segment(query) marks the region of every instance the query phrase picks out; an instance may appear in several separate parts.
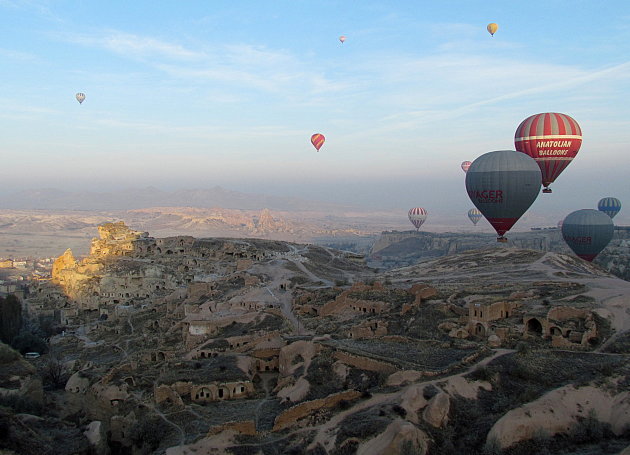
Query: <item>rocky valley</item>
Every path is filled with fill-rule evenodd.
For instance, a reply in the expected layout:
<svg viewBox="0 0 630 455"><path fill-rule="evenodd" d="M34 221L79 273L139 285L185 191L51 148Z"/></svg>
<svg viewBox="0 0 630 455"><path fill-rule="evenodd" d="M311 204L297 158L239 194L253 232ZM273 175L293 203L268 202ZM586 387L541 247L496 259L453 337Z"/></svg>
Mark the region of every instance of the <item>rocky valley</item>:
<svg viewBox="0 0 630 455"><path fill-rule="evenodd" d="M630 445L630 284L601 267L567 254L522 247L481 246L455 249L449 241L432 238L450 255L416 260L404 267L368 267L364 255L321 246L268 239L180 236L156 237L118 222L101 224L85 258L66 250L54 263L51 277L32 282L21 303L24 313L21 353L34 352L34 341L23 333L48 337L39 354L25 357L5 344L0 345L0 452L24 454L143 454L431 454L620 453ZM398 241L373 249L370 261L382 261Z"/></svg>

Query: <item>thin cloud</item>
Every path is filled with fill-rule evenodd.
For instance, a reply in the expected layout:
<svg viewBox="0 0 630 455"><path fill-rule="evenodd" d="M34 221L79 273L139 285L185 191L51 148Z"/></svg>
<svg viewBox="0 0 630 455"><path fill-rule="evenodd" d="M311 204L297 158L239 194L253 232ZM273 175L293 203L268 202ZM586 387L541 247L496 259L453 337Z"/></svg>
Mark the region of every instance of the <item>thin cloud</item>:
<svg viewBox="0 0 630 455"><path fill-rule="evenodd" d="M55 14L45 5L40 2L28 0L0 0L0 6L6 8L17 10L28 10L33 11L40 16L52 21L60 23L64 21L60 17Z"/></svg>
<svg viewBox="0 0 630 455"><path fill-rule="evenodd" d="M430 94L422 99L425 109L406 110L385 116L381 119L387 123L386 130L390 131L417 127L420 122L448 120L480 109L487 106L496 105L510 100L548 93L563 91L605 78L614 78L626 76L630 67L630 62L592 71L566 66L505 62L492 66L484 59L472 59L466 62L439 58L426 61L409 62L407 68L415 67L410 73L415 74L430 67L442 74L444 79L439 80L439 87L430 87L440 94L449 93L444 87L451 86L450 95L442 96L438 99ZM449 76L448 71L462 65L470 70ZM428 91L421 89L414 95L406 94L407 98L414 98ZM476 97L476 101L461 103L456 100L469 100ZM493 96L487 96L501 91L505 93ZM397 74L400 84L403 84Z"/></svg>
<svg viewBox="0 0 630 455"><path fill-rule="evenodd" d="M17 60L22 61L33 61L39 59L36 55L29 53L2 48L0 48L0 55L9 59Z"/></svg>
<svg viewBox="0 0 630 455"><path fill-rule="evenodd" d="M141 59L162 58L187 60L204 58L205 54L201 52L191 50L179 44L170 43L157 39L149 37L115 31L111 31L104 34L93 35L81 34L64 34L59 36L62 40L81 45L91 47L98 47L128 58Z"/></svg>
<svg viewBox="0 0 630 455"><path fill-rule="evenodd" d="M99 48L123 57L143 62L177 79L195 80L199 82L218 81L239 90L246 88L281 94L302 93L322 94L340 92L351 88L351 84L332 80L324 76L322 72L313 72L308 63L284 51L271 50L263 46L256 46L244 44L232 44L215 46L211 49L194 49L181 44L168 42L151 37L125 33L118 31L110 31L103 34L82 35L68 34L58 35L59 39L84 46Z"/></svg>

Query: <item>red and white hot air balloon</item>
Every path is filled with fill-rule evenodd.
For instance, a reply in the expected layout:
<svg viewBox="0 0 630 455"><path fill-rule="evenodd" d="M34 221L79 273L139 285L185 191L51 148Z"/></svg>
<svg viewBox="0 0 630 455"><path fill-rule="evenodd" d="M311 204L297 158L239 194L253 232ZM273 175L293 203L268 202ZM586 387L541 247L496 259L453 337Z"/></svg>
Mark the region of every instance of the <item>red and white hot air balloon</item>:
<svg viewBox="0 0 630 455"><path fill-rule="evenodd" d="M416 229L417 231L425 221L427 217L427 212L424 208L416 207L409 210L408 215L409 219Z"/></svg>
<svg viewBox="0 0 630 455"><path fill-rule="evenodd" d="M323 145L325 141L325 136L319 133L316 133L311 136L311 142L314 147L315 147L318 152Z"/></svg>
<svg viewBox="0 0 630 455"><path fill-rule="evenodd" d="M542 175L543 193L549 193L553 192L548 187L570 163L577 154L582 143L582 133L579 125L573 118L565 114L557 113L540 113L526 118L518 127L515 134L515 147L517 151L527 154L537 162L541 170Z"/></svg>
<svg viewBox="0 0 630 455"><path fill-rule="evenodd" d="M339 37L339 41L343 44L345 42L346 38L344 35L342 35Z"/></svg>
<svg viewBox="0 0 630 455"><path fill-rule="evenodd" d="M471 161L464 161L461 163L461 167L464 172L467 173L469 168L472 163Z"/></svg>

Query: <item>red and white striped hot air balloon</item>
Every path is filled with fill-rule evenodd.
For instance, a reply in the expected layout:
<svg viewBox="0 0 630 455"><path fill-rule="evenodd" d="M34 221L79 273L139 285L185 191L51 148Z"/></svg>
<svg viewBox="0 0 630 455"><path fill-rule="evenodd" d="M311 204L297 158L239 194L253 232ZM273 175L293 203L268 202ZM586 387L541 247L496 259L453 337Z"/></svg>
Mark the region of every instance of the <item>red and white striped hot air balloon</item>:
<svg viewBox="0 0 630 455"><path fill-rule="evenodd" d="M552 193L548 187L570 163L577 154L582 143L582 133L579 125L573 118L565 114L557 113L540 113L526 118L518 127L515 134L515 147L517 151L527 154L537 162L541 170L544 193Z"/></svg>
<svg viewBox="0 0 630 455"><path fill-rule="evenodd" d="M469 168L472 163L471 161L464 161L461 163L461 167L464 172L467 173Z"/></svg>
<svg viewBox="0 0 630 455"><path fill-rule="evenodd" d="M312 145L316 148L317 151L319 151L325 141L325 136L319 133L316 133L311 136L311 141Z"/></svg>
<svg viewBox="0 0 630 455"><path fill-rule="evenodd" d="M416 207L409 210L408 215L409 219L416 229L419 230L420 226L424 223L427 217L427 212L424 208Z"/></svg>

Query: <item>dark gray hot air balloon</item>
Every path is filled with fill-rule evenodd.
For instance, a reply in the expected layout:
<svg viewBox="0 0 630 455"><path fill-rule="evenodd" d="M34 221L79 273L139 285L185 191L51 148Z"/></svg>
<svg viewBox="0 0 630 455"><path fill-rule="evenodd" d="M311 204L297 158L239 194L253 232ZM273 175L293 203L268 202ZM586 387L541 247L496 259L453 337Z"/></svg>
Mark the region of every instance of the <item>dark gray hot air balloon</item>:
<svg viewBox="0 0 630 455"><path fill-rule="evenodd" d="M497 240L501 242L505 242L504 234L509 230L533 203L539 194L542 180L540 169L536 161L524 153L508 150L488 152L473 161L466 175L466 189L471 200L474 204L495 229L499 236Z"/></svg>
<svg viewBox="0 0 630 455"><path fill-rule="evenodd" d="M602 211L591 209L583 209L571 213L564 219L561 230L564 240L577 256L590 262L604 249L613 237L614 226L611 218Z"/></svg>

